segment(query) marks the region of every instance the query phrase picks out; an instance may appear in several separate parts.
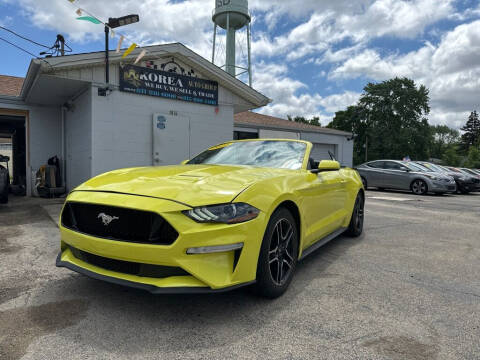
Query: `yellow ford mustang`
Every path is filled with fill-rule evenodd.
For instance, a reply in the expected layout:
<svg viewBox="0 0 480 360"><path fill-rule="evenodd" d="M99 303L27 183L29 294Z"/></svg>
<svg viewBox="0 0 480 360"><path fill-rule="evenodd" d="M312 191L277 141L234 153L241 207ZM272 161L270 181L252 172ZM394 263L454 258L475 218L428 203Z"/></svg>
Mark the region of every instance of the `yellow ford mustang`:
<svg viewBox="0 0 480 360"><path fill-rule="evenodd" d="M341 168L337 161L322 161L318 164L308 156L313 148L310 142L283 140L250 140L229 142L210 148L193 159L178 166L152 167L116 170L93 178L72 191L66 201L60 218L61 250L56 264L94 278L159 293L224 291L253 283L258 293L271 298L282 295L291 281L297 262L325 243L344 232L351 236L359 236L363 231L364 193L361 179L355 169Z"/></svg>

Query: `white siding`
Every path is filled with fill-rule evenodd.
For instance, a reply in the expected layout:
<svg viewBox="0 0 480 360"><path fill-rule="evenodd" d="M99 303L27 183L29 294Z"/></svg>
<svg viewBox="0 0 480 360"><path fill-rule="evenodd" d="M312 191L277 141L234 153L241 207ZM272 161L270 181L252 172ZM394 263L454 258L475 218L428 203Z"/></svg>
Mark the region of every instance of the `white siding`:
<svg viewBox="0 0 480 360"><path fill-rule="evenodd" d="M312 133L308 133L304 132L306 133L301 133L301 139L312 142L313 144L336 145L336 151L335 155L342 166L347 166L351 167L353 164L353 141L348 141L346 136L340 135L330 134Z"/></svg>
<svg viewBox="0 0 480 360"><path fill-rule="evenodd" d="M27 131L27 152L29 153L30 163L27 156L26 172L27 182L27 194L31 195L31 177L32 171L37 171L40 166L47 163L48 158L57 155L61 160L62 154L62 142L61 133L62 129L61 122L61 111L60 107L50 107L34 106L22 104L15 104L1 103L0 108L20 110L24 110L29 111L29 123Z"/></svg>
<svg viewBox="0 0 480 360"><path fill-rule="evenodd" d="M190 119L190 152L192 156L212 145L232 139L233 131L233 105L229 104L220 105L218 113L215 112L215 107L165 99L154 97L127 93L116 90L106 97L98 97L96 88L93 88L93 111L92 115L93 127L93 153L92 176L115 169L128 167L149 166L153 165L152 146L152 116L156 113L168 114L172 111ZM228 92L221 88L220 93L228 99Z"/></svg>
<svg viewBox="0 0 480 360"><path fill-rule="evenodd" d="M280 131L276 130L272 130L260 129L259 134L260 138L265 139L292 139L296 140L300 139L300 134L296 132Z"/></svg>
<svg viewBox="0 0 480 360"><path fill-rule="evenodd" d="M66 154L67 160L66 171L67 189L71 190L91 177L92 145L92 136L91 109L92 103L91 99L92 93L91 88L78 97L73 103L72 109L66 113L65 120L66 146Z"/></svg>
<svg viewBox="0 0 480 360"><path fill-rule="evenodd" d="M322 144L314 143L313 146L310 156L312 158L316 161L326 160L330 160L330 158L329 151L335 155L338 158L337 145L331 144Z"/></svg>

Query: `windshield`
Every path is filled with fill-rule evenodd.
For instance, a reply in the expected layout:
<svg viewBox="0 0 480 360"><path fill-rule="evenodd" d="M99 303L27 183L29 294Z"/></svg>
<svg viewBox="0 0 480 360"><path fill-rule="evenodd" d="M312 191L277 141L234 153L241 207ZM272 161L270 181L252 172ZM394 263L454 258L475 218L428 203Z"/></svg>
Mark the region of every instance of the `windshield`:
<svg viewBox="0 0 480 360"><path fill-rule="evenodd" d="M430 170L420 165L409 162L403 162L403 166L404 165L410 169L410 170L418 172L427 172Z"/></svg>
<svg viewBox="0 0 480 360"><path fill-rule="evenodd" d="M259 167L277 168L297 170L302 168L304 158L307 146L305 143L290 141L273 141L249 141L228 143L213 147L205 151L188 162L187 164L206 164L229 165L239 165Z"/></svg>
<svg viewBox="0 0 480 360"><path fill-rule="evenodd" d="M436 165L429 163L421 163L422 166L424 166L430 170L434 172L446 173L445 172L445 170Z"/></svg>

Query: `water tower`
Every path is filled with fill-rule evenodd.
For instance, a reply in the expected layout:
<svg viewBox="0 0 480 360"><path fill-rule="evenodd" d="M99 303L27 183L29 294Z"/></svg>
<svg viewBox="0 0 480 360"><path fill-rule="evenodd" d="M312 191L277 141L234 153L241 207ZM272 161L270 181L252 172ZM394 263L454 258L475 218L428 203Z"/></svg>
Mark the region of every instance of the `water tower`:
<svg viewBox="0 0 480 360"><path fill-rule="evenodd" d="M214 32L213 45L212 64L215 60L216 44L217 27L223 28L226 32L226 57L225 70L234 77L245 73L249 73L249 85L252 86L251 57L251 18L248 9L248 0L215 0L215 8L212 19L214 23ZM247 26L248 63L247 68L236 66L236 31ZM244 70L237 74L237 69Z"/></svg>

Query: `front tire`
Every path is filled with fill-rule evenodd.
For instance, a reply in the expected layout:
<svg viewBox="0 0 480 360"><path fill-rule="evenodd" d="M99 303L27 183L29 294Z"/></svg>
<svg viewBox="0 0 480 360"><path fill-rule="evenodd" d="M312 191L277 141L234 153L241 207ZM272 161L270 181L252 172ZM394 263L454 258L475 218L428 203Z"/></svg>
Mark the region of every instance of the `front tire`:
<svg viewBox="0 0 480 360"><path fill-rule="evenodd" d="M362 192L357 195L355 203L354 208L349 226L346 232L347 235L353 237L359 237L363 233L364 217L364 210L365 198Z"/></svg>
<svg viewBox="0 0 480 360"><path fill-rule="evenodd" d="M366 178L362 177L361 178L363 185L364 189L367 190L368 186L368 184Z"/></svg>
<svg viewBox="0 0 480 360"><path fill-rule="evenodd" d="M423 195L427 194L428 190L428 187L425 181L419 179L412 182L411 189L414 195Z"/></svg>
<svg viewBox="0 0 480 360"><path fill-rule="evenodd" d="M255 287L256 292L261 296L273 299L283 295L287 289L293 277L298 258L298 254L299 234L295 220L290 212L284 208L279 208L273 214L268 224L263 241L257 267L257 281Z"/></svg>

